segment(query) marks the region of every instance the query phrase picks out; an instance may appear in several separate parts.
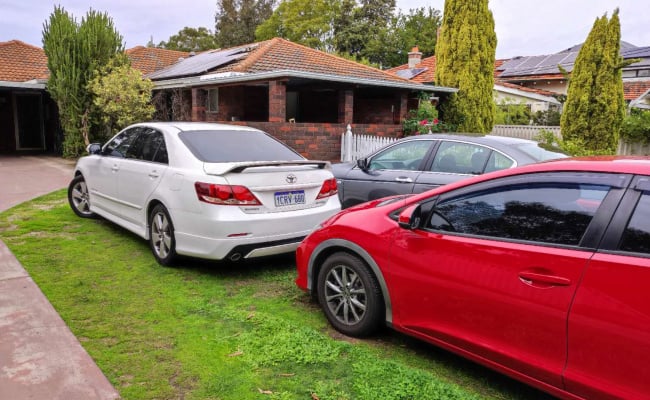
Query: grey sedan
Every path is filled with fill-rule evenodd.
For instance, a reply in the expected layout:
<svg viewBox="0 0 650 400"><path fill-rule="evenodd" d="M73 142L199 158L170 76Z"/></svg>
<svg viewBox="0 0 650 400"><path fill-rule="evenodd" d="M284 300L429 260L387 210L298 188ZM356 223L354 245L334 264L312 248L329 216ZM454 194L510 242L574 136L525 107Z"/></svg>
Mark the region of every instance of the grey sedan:
<svg viewBox="0 0 650 400"><path fill-rule="evenodd" d="M339 194L343 209L366 201L397 194L418 193L475 175L551 159L566 157L563 153L546 150L535 141L499 136L473 136L442 134L432 134L407 137L397 141L354 163L340 163L332 166L334 175L337 179Z"/></svg>

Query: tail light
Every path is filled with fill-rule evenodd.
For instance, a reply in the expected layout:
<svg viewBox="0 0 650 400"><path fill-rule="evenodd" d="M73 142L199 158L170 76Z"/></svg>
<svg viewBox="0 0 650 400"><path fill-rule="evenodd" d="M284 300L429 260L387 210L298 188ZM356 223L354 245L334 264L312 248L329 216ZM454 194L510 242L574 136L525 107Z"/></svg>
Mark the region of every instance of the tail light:
<svg viewBox="0 0 650 400"><path fill-rule="evenodd" d="M261 203L247 187L243 186L236 186L195 182L195 189L199 200L206 203L222 205L250 206L255 205L261 205Z"/></svg>
<svg viewBox="0 0 650 400"><path fill-rule="evenodd" d="M336 178L332 178L325 181L324 181L320 191L316 199L320 199L329 197L337 194L338 192L337 183Z"/></svg>

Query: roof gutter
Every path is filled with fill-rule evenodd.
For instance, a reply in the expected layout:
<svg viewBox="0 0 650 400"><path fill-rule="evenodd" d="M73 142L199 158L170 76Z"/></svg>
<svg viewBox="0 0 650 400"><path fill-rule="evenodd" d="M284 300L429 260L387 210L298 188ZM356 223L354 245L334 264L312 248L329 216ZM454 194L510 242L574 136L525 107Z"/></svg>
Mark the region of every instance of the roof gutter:
<svg viewBox="0 0 650 400"><path fill-rule="evenodd" d="M362 78L358 78L336 75L290 70L277 70L273 71L254 73L249 73L242 75L238 75L218 76L215 74L157 81L153 81L154 85L154 90L204 86L214 84L224 84L241 83L264 80L271 80L285 78L296 78L309 79L370 86L387 87L432 92L455 93L459 89L408 82L384 81Z"/></svg>
<svg viewBox="0 0 650 400"><path fill-rule="evenodd" d="M44 83L22 82L0 81L0 88L4 88L25 89L31 89L42 90L46 89L46 85Z"/></svg>

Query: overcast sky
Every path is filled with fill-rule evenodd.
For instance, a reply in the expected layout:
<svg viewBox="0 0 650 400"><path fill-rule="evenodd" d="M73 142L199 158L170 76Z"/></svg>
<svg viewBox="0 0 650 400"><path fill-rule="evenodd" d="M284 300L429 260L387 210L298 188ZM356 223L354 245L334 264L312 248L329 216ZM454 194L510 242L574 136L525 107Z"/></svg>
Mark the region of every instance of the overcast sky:
<svg viewBox="0 0 650 400"><path fill-rule="evenodd" d="M650 5L648 0L489 0L489 6L494 16L498 41L496 58L510 58L515 56L551 54L580 43L584 42L596 18L606 13L610 16L615 8L619 6L622 31L622 39L637 46L650 46ZM151 38L156 44L179 32L184 27L204 27L214 30L214 16L216 9L216 0L62 0L53 2L48 0L0 0L0 42L17 39L42 48L41 39L43 24L52 12L55 4L60 4L79 21L90 8L107 13L112 17L117 29L123 37L127 48L146 44ZM397 5L405 12L412 8L430 6L442 11L444 7L444 0L397 0Z"/></svg>

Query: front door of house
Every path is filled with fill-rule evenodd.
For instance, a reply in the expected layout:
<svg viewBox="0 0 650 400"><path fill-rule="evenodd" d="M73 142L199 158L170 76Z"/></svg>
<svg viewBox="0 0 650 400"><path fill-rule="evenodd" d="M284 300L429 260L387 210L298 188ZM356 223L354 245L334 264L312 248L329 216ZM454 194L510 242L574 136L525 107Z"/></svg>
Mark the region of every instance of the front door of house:
<svg viewBox="0 0 650 400"><path fill-rule="evenodd" d="M16 135L16 144L17 150L41 150L45 149L44 133L43 108L41 94L37 93L19 93L14 96L15 102L15 106L14 110Z"/></svg>

